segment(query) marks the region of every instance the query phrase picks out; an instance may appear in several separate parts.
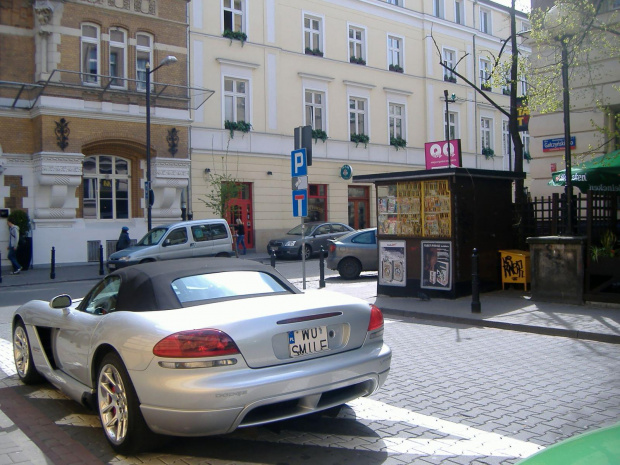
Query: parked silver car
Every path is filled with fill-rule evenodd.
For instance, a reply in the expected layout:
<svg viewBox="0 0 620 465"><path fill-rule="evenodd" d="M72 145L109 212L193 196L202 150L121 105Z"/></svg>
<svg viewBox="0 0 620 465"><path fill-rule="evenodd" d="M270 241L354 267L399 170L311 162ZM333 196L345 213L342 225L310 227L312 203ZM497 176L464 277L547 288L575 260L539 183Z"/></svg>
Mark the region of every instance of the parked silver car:
<svg viewBox="0 0 620 465"><path fill-rule="evenodd" d="M308 222L304 224L305 230L305 258L308 259L314 254L318 254L322 246L327 254L328 241L342 236L355 229L343 223L325 222ZM302 230L300 224L286 233L286 235L279 238L270 240L267 247L267 252L271 255L274 251L278 257L302 257Z"/></svg>
<svg viewBox="0 0 620 465"><path fill-rule="evenodd" d="M98 412L106 438L115 452L127 455L146 449L161 435L186 436L220 435L242 427L255 426L325 410L374 393L385 381L390 370L391 350L383 341L384 321L380 309L362 299L329 291L300 292L271 266L234 258L193 258L140 264L115 271L104 278L81 300L61 294L48 302L33 300L16 309L12 320L14 356L18 375L26 385L45 379L73 399L93 407Z"/></svg>
<svg viewBox="0 0 620 465"><path fill-rule="evenodd" d="M328 250L329 254L326 260L326 266L330 269L337 270L342 277L346 279L354 279L358 277L362 271L378 271L378 256L376 234L377 228L370 228L352 232L337 239L329 241Z"/></svg>

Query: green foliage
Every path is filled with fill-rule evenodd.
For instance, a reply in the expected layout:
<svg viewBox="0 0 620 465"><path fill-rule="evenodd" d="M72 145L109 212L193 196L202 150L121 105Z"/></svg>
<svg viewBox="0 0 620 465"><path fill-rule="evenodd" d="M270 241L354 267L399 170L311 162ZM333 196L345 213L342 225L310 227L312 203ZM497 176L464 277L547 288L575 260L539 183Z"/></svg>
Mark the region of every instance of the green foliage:
<svg viewBox="0 0 620 465"><path fill-rule="evenodd" d="M229 29L226 29L223 34L223 36L232 40L238 40L242 42L242 44L247 40L247 36L244 32L240 31L233 31Z"/></svg>
<svg viewBox="0 0 620 465"><path fill-rule="evenodd" d="M226 218L230 210L230 200L237 198L241 188L239 181L234 178L230 173L225 173L221 174L217 173L209 172L206 176L211 189L205 198L198 198L220 218Z"/></svg>
<svg viewBox="0 0 620 465"><path fill-rule="evenodd" d="M364 148L367 148L367 145L369 141L369 136L365 134L360 134L355 133L351 134L351 141L356 143L356 147L358 147L359 143L363 143L364 144Z"/></svg>
<svg viewBox="0 0 620 465"><path fill-rule="evenodd" d="M310 49L312 48L306 47L305 52L305 54L312 55L316 56L323 57L323 52L318 48Z"/></svg>
<svg viewBox="0 0 620 465"><path fill-rule="evenodd" d="M226 120L225 123L225 129L228 129L230 132L230 139L234 138L234 131L240 131L244 133L249 132L252 126L251 124L244 121L236 121L238 122Z"/></svg>
<svg viewBox="0 0 620 465"><path fill-rule="evenodd" d="M402 73L404 72L403 68L399 65L390 64L389 66L389 70L395 72Z"/></svg>
<svg viewBox="0 0 620 465"><path fill-rule="evenodd" d="M322 140L324 143L328 138L328 137L325 131L321 129L313 129L312 132L312 137L315 141L315 145L318 141L318 139Z"/></svg>
<svg viewBox="0 0 620 465"><path fill-rule="evenodd" d="M366 65L366 61L362 58L361 57L357 57L351 56L350 58L350 62L353 63L362 65Z"/></svg>
<svg viewBox="0 0 620 465"><path fill-rule="evenodd" d="M483 147L482 149L482 153L485 157L486 159L490 159L494 158L494 151L492 148L488 147Z"/></svg>
<svg viewBox="0 0 620 465"><path fill-rule="evenodd" d="M29 216L25 211L19 210L13 210L8 216L7 220L18 227L20 231L20 236L25 236L30 230L30 220Z"/></svg>
<svg viewBox="0 0 620 465"><path fill-rule="evenodd" d="M391 137L390 140L390 145L394 146L398 152L399 147L404 149L406 146L406 140L405 140L400 137Z"/></svg>
<svg viewBox="0 0 620 465"><path fill-rule="evenodd" d="M524 159L529 163L530 162L532 158L529 152L528 151L524 151L523 154Z"/></svg>
<svg viewBox="0 0 620 465"><path fill-rule="evenodd" d="M607 257L612 258L617 255L616 249L617 249L616 245L617 239L616 235L610 230L606 230L603 234L601 238L601 246L591 246L590 250L592 259L595 261L602 257Z"/></svg>

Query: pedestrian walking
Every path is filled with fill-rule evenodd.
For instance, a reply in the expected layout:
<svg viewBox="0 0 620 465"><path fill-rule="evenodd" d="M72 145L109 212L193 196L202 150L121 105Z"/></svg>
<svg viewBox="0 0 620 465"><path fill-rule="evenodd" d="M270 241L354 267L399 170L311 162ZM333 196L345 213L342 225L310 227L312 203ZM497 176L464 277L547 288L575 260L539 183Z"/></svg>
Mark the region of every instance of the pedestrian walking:
<svg viewBox="0 0 620 465"><path fill-rule="evenodd" d="M236 243L237 251L240 252L240 245L243 249L243 252L240 254L245 255L246 253L246 247L244 237L245 239L245 230L244 225L241 219L237 218L235 227L237 234L237 238Z"/></svg>
<svg viewBox="0 0 620 465"><path fill-rule="evenodd" d="M8 257L12 265L13 269L12 274L14 275L19 274L22 268L17 260L16 252L18 247L20 234L19 227L8 220L7 223L9 231Z"/></svg>
<svg viewBox="0 0 620 465"><path fill-rule="evenodd" d="M129 229L127 226L123 226L117 242L116 245L116 251L119 251L124 249L130 246L131 242L131 240L128 233Z"/></svg>

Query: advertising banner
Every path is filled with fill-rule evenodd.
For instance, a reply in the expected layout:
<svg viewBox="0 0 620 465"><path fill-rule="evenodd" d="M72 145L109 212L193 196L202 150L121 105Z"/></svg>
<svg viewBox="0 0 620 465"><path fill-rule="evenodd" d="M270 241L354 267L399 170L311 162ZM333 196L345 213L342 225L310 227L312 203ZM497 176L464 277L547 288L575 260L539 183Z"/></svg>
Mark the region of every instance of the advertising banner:
<svg viewBox="0 0 620 465"><path fill-rule="evenodd" d="M397 286L406 287L406 244L403 239L398 241L379 241L379 285Z"/></svg>
<svg viewBox="0 0 620 465"><path fill-rule="evenodd" d="M459 139L449 140L450 152L450 162L448 158L448 141L444 140L435 142L429 142L425 143L425 156L426 168L427 170L440 168L457 167L462 167L461 146L461 140Z"/></svg>
<svg viewBox="0 0 620 465"><path fill-rule="evenodd" d="M451 274L451 270L453 264L451 242L447 241L421 241L421 263L422 271L421 288L450 291L452 287Z"/></svg>

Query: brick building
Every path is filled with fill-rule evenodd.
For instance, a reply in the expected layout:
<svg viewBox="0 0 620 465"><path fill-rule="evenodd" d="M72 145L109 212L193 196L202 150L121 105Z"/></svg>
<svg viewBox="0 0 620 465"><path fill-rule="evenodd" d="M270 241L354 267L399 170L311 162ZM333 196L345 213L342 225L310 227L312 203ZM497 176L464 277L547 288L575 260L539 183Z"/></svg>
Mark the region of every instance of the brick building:
<svg viewBox="0 0 620 465"><path fill-rule="evenodd" d="M14 209L25 210L31 218L34 265L49 262L51 248L55 246L58 263L82 262L99 259L99 245L104 245L106 255L115 242L122 226L129 226L131 237L138 238L146 231L147 211L145 201L146 159L146 72L150 69L151 93L151 175L154 200L152 207L153 225L181 219L190 177L188 135L191 90L188 86L188 2L184 0L47 0L41 1L3 0L0 5L0 207L5 214ZM7 227L0 227L0 245L5 251L8 238ZM166 56L176 56L176 63L155 70Z"/></svg>

